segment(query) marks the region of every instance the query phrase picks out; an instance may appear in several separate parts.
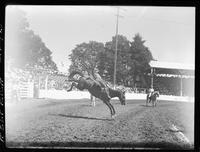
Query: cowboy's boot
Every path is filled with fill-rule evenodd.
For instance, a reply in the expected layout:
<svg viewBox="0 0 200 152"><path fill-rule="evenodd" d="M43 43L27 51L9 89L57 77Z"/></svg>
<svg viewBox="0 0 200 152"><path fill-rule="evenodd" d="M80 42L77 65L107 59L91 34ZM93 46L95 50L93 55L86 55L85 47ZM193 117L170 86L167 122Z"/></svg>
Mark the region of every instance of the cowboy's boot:
<svg viewBox="0 0 200 152"><path fill-rule="evenodd" d="M109 99L110 101L111 99L111 97L110 97L108 88L104 88L107 95Z"/></svg>

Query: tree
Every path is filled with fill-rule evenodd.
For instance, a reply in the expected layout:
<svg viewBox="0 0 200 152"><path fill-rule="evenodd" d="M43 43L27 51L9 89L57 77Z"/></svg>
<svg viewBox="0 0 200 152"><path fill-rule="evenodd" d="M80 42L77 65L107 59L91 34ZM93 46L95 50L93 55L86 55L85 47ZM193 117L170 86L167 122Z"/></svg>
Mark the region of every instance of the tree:
<svg viewBox="0 0 200 152"><path fill-rule="evenodd" d="M116 84L120 85L129 86L133 87L136 79L137 75L145 82L144 74L145 70L149 68L149 63L153 58L151 53L148 48L144 46L144 42L145 42L139 34L136 34L133 40L135 41L131 42L123 35L118 35L117 65L116 80ZM70 72L75 69L83 71L90 75L95 68L97 68L102 78L108 82L113 83L114 65L115 50L116 40L116 36L113 36L111 41L105 43L105 44L93 41L91 41L88 43L82 43L78 45L74 48L69 56L71 63L69 70Z"/></svg>
<svg viewBox="0 0 200 152"><path fill-rule="evenodd" d="M121 84L126 85L127 77L129 66L127 61L129 61L129 51L130 47L129 42L126 37L122 35L118 35L118 40L117 53L117 57L116 82L117 84ZM105 47L105 53L107 58L106 60L106 62L107 60L105 69L107 77L109 81L113 82L114 66L114 61L116 46L116 36L114 36L113 38L112 36L112 41L108 42L106 42Z"/></svg>
<svg viewBox="0 0 200 152"><path fill-rule="evenodd" d="M24 69L29 68L37 68L44 69L52 71L57 70L57 66L56 65L53 61L51 56L52 52L48 49L42 40L39 35L37 35L29 28L29 24L26 17L26 14L22 11L17 8L9 8L7 12L7 21L6 25L8 25L7 27L6 42L6 57L9 58L14 59L14 66L20 68Z"/></svg>
<svg viewBox="0 0 200 152"><path fill-rule="evenodd" d="M130 74L133 75L133 83L135 83L137 77L142 80L144 86L146 85L145 82L146 84L144 77L144 73L149 67L149 63L152 59L153 61L153 57L149 49L144 45L145 41L146 40L142 40L142 36L141 38L140 34L136 34L131 43L130 50L130 56L131 60L130 64L131 68L130 70Z"/></svg>
<svg viewBox="0 0 200 152"><path fill-rule="evenodd" d="M101 58L103 54L102 54L104 51L104 44L102 43L97 42L93 41L88 42L90 43L82 43L78 45L73 49L71 54L69 56L70 61L71 59L71 64L69 69L69 73L70 72L75 69L77 69L85 72L90 75L93 71L95 68L100 67L100 62L99 58Z"/></svg>

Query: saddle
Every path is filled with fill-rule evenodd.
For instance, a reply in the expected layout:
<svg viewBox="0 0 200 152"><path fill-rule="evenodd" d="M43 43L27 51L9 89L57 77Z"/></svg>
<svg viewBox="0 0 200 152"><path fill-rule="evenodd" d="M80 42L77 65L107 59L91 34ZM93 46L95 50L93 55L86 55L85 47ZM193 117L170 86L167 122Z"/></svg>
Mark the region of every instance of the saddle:
<svg viewBox="0 0 200 152"><path fill-rule="evenodd" d="M152 93L148 93L148 97L150 98L154 93L155 92L150 92Z"/></svg>

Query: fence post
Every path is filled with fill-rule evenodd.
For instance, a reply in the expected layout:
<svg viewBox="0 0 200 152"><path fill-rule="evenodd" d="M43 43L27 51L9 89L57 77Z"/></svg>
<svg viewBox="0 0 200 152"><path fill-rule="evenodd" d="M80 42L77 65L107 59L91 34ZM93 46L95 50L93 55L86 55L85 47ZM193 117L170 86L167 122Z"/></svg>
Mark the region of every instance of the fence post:
<svg viewBox="0 0 200 152"><path fill-rule="evenodd" d="M181 74L180 83L180 96L183 96L183 89L181 88L183 88L182 84L183 86L182 81L182 76Z"/></svg>
<svg viewBox="0 0 200 152"><path fill-rule="evenodd" d="M48 75L46 75L45 82L45 97L47 97L48 93L48 77L49 79Z"/></svg>
<svg viewBox="0 0 200 152"><path fill-rule="evenodd" d="M153 88L153 78L154 76L153 77L154 71L153 73L154 69L152 67L151 69L151 88Z"/></svg>

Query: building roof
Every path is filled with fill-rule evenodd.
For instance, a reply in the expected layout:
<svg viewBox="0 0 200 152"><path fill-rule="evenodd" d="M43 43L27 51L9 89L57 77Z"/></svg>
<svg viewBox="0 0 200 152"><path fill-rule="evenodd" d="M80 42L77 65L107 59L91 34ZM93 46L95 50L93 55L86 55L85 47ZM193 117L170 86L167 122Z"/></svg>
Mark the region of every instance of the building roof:
<svg viewBox="0 0 200 152"><path fill-rule="evenodd" d="M179 63L165 62L155 61L151 60L149 64L152 68L159 68L168 69L172 69L187 70L194 70L195 68L193 64L187 64Z"/></svg>

